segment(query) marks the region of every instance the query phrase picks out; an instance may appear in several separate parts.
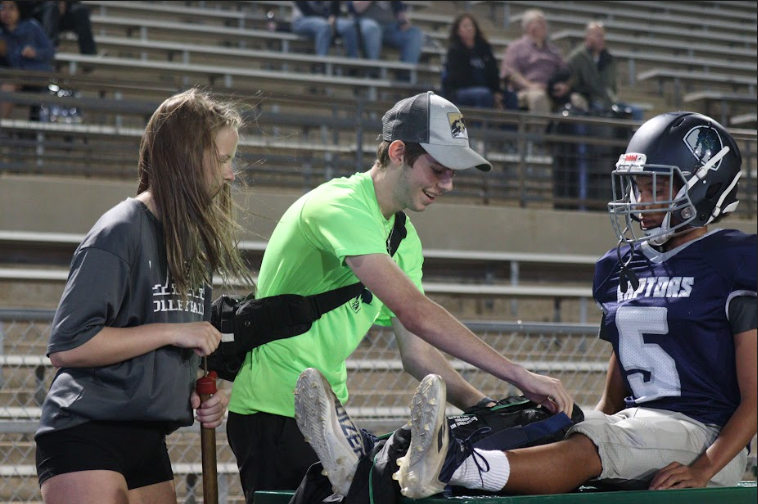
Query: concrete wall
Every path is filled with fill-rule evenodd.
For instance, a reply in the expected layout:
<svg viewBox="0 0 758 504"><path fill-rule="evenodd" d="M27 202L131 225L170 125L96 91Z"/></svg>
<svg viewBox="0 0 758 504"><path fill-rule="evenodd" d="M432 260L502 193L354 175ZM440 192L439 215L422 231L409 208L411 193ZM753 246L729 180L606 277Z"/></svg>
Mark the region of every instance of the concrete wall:
<svg viewBox="0 0 758 504"><path fill-rule="evenodd" d="M422 213L411 213L410 217L417 228L426 249L433 249L551 253L600 255L617 243L608 216L604 211L590 213L437 203ZM29 176L0 175L0 229L7 230L73 233L85 233L102 213L123 199L134 195L137 184L129 182ZM240 201L243 211L240 220L245 229L244 240L261 240L269 236L275 225L276 220L300 194L296 193L284 194L250 189L241 194ZM747 232L756 232L756 220L730 219L722 223L722 227L734 227Z"/></svg>

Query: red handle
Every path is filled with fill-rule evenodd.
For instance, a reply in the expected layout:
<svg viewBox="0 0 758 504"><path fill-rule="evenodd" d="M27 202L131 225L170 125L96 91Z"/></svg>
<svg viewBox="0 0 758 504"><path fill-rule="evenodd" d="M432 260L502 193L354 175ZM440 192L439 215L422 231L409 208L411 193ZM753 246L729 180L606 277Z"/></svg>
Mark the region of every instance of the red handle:
<svg viewBox="0 0 758 504"><path fill-rule="evenodd" d="M210 371L207 375L200 378L196 381L196 390L198 394L202 396L205 395L207 396L215 394L217 391L216 381L217 377L217 373L214 371Z"/></svg>

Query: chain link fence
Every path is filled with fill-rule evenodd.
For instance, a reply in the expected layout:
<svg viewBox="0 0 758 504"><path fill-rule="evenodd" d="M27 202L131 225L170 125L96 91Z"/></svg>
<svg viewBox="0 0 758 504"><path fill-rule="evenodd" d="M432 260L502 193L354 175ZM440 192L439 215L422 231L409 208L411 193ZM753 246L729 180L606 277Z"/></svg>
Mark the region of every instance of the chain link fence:
<svg viewBox="0 0 758 504"><path fill-rule="evenodd" d="M35 447L33 437L39 417L41 404L55 372L48 359L44 357L53 312L34 310L0 310L0 395L0 502L24 503L41 502L35 467ZM494 348L531 370L561 378L580 406L591 407L598 402L602 390L611 346L598 339L596 325L542 323L534 324L503 322L474 322L466 324ZM367 335L348 363L351 397L345 407L360 425L376 433L383 433L399 427L407 420L409 403L418 382L403 371L392 330L375 327ZM173 464L178 503L189 504L203 502L199 428L195 425L178 431L168 438L169 453ZM221 503L244 502L234 457L226 441L225 428L217 431L219 474L219 499ZM454 365L470 383L491 397L502 397L518 393L517 389L463 362L453 361ZM220 388L229 391L229 383L220 381Z"/></svg>

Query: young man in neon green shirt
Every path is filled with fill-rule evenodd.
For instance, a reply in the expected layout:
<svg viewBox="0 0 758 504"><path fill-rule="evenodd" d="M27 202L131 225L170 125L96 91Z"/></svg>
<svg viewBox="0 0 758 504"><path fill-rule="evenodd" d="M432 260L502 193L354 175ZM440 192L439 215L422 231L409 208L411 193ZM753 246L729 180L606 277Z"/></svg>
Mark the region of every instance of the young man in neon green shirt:
<svg viewBox="0 0 758 504"><path fill-rule="evenodd" d="M392 257L386 249L397 211L422 211L453 188L454 171L472 168L489 171L492 165L470 148L462 114L453 104L429 91L398 102L382 119L383 131L375 165L367 172L329 181L300 198L284 213L267 246L258 280L258 298L282 294L314 295L360 281L370 291L325 314L303 335L271 342L250 351L235 381L229 407L228 438L237 459L247 503L252 503L255 490L296 489L308 467L319 459L303 438L294 420L294 390L298 377L306 368L316 368L325 375L338 399L344 403L348 399L346 361L373 324L393 326L405 370L419 380L431 372L442 376L446 382L449 402L463 409L487 399L460 376L442 355L440 349L519 387L530 399L569 414L574 402L559 380L534 374L499 354L468 330L447 311L424 295L421 282L423 257L420 240L409 219L405 226L407 234Z"/></svg>

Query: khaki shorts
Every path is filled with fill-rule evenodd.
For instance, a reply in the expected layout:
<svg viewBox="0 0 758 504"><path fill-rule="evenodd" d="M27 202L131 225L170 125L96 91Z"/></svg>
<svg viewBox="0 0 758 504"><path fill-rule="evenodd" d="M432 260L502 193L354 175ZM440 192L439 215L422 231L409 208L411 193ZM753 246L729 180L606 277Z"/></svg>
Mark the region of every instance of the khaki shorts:
<svg viewBox="0 0 758 504"><path fill-rule="evenodd" d="M603 470L597 481L613 484L624 481L650 482L658 471L672 462L688 465L698 458L715 440L720 432L718 427L704 424L682 414L669 411L645 408L629 408L612 415L606 415L597 411L585 411L585 420L572 427L566 435L579 433L588 437L597 447ZM744 474L747 461L747 449L744 449L709 482L707 486L732 486L737 484Z"/></svg>

